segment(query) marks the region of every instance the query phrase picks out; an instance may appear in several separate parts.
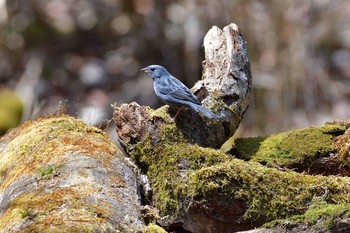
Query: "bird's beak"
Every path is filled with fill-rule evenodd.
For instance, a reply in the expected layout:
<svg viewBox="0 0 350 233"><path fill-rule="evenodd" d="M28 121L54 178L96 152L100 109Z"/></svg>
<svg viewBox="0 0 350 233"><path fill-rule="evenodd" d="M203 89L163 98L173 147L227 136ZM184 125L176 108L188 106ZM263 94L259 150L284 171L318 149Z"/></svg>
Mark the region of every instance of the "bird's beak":
<svg viewBox="0 0 350 233"><path fill-rule="evenodd" d="M139 71L142 71L148 73L149 73L149 70L146 68L148 67L142 69Z"/></svg>

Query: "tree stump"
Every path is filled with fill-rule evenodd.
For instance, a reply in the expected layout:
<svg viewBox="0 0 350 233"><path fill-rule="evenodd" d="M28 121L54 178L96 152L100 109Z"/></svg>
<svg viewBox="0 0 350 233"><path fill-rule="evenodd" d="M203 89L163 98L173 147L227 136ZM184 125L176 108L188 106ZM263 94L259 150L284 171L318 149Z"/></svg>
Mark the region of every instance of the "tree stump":
<svg viewBox="0 0 350 233"><path fill-rule="evenodd" d="M234 134L249 104L249 99L251 90L252 80L246 44L238 28L235 24L230 24L222 30L215 26L208 32L204 39L205 57L205 61L203 61L203 78L195 84L193 88L194 92L205 107L219 115L220 119L209 119L201 116L193 110L182 111L176 118L176 128L181 131L183 135L189 142L198 144L202 146L209 147L218 148L229 138ZM168 107L163 107L162 110L155 111L133 104L124 104L115 110L114 115L114 120L117 126L117 132L121 140L121 144L128 150L132 149L135 144L143 140L146 133L156 138L160 128L173 123L167 119L172 115L166 111Z"/></svg>

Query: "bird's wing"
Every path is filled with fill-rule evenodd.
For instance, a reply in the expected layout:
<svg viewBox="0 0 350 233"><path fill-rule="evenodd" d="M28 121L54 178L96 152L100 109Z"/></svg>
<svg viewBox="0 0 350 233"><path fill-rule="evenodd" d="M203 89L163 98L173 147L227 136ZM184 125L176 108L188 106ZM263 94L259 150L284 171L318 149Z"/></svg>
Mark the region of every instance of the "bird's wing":
<svg viewBox="0 0 350 233"><path fill-rule="evenodd" d="M171 95L172 97L180 100L189 101L199 105L201 105L196 96L181 82L175 78L171 77L164 80L164 85L162 85L162 88L158 91L162 94L167 95Z"/></svg>

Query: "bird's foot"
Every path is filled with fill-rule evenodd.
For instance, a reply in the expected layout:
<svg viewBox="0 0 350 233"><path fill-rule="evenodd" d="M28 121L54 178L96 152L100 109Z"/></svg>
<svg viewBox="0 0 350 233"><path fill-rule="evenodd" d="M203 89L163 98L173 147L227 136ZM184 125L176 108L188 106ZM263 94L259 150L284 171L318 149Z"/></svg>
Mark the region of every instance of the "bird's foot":
<svg viewBox="0 0 350 233"><path fill-rule="evenodd" d="M182 113L183 107L181 107L177 112L173 118L174 122L176 121L176 118L181 111Z"/></svg>

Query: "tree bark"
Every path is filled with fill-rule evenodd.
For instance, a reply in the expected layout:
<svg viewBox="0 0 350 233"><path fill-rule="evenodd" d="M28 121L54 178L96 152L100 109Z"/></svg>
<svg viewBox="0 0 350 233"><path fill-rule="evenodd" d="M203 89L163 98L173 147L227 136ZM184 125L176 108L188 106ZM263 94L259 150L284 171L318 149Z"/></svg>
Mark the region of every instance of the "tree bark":
<svg viewBox="0 0 350 233"><path fill-rule="evenodd" d="M85 125L82 121L72 117L62 115L29 121L8 133L0 139L0 233L15 232L141 232L145 226L141 215L136 174L122 153L102 131L94 127Z"/></svg>

